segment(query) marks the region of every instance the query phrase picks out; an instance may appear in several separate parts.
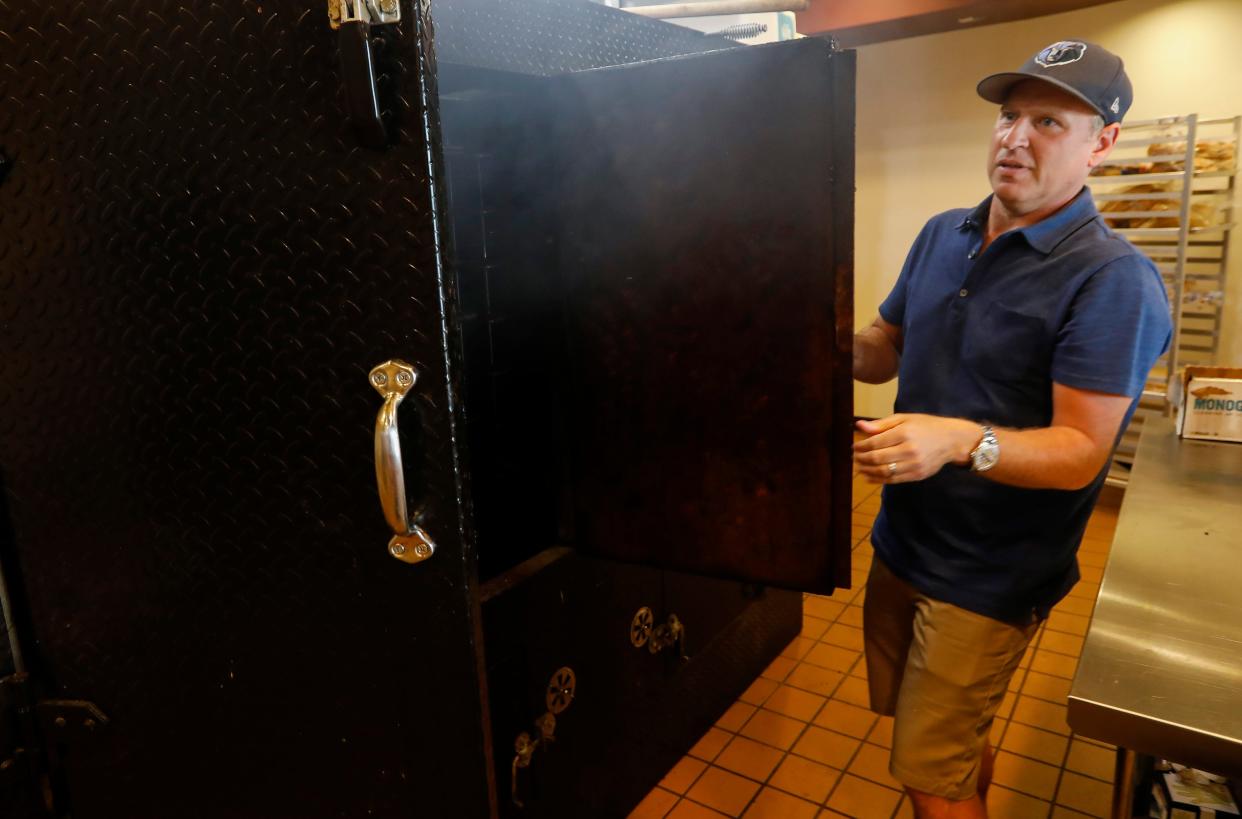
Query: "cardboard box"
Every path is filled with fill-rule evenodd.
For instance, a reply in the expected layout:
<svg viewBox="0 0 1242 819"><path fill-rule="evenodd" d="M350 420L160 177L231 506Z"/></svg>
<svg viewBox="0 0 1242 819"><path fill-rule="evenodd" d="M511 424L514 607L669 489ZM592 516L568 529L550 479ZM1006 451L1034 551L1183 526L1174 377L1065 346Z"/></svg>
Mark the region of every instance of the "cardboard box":
<svg viewBox="0 0 1242 819"><path fill-rule="evenodd" d="M1201 440L1242 442L1242 368L1187 366L1180 380L1180 394L1177 400L1178 413L1177 430L1181 437Z"/></svg>

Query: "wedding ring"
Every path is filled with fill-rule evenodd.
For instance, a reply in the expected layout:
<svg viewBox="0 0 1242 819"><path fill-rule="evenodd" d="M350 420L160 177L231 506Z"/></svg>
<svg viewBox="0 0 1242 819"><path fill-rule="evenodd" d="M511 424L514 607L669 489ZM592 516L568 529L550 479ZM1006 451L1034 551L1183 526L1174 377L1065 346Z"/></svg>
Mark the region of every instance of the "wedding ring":
<svg viewBox="0 0 1242 819"><path fill-rule="evenodd" d="M899 465L895 462L890 462L888 465L888 472L890 477L896 474Z"/></svg>

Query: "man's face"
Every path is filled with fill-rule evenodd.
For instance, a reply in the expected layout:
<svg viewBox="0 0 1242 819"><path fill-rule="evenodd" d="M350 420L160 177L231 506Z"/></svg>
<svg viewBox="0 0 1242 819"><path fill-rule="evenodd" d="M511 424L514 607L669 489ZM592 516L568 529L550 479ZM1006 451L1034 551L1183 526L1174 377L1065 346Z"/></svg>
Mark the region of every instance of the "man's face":
<svg viewBox="0 0 1242 819"><path fill-rule="evenodd" d="M1061 206L1080 190L1090 170L1109 154L1119 127L1111 124L1098 133L1095 112L1083 101L1049 83L1029 79L1015 86L1000 110L991 140L988 164L989 179L995 195L1011 214L1018 216Z"/></svg>

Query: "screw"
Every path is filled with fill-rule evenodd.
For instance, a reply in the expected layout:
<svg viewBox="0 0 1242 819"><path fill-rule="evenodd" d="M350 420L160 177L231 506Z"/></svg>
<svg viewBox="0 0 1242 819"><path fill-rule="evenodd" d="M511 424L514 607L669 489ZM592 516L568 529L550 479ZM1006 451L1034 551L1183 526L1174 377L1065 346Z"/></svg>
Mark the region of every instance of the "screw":
<svg viewBox="0 0 1242 819"><path fill-rule="evenodd" d="M388 380L387 375L381 372L377 372L372 375L372 382L378 386L382 386L386 384Z"/></svg>
<svg viewBox="0 0 1242 819"><path fill-rule="evenodd" d="M54 725L58 728L62 728L66 727L66 721L64 717L56 717L54 720Z"/></svg>
<svg viewBox="0 0 1242 819"><path fill-rule="evenodd" d="M406 372L399 372L396 377L397 383L401 386L408 386L413 382L410 374Z"/></svg>
<svg viewBox="0 0 1242 819"><path fill-rule="evenodd" d="M427 558L431 553L431 549L426 543L418 543L415 547L414 551L417 556L421 558Z"/></svg>
<svg viewBox="0 0 1242 819"><path fill-rule="evenodd" d="M390 553L396 557L402 557L406 552L407 548L405 544L401 543L394 543L390 545Z"/></svg>

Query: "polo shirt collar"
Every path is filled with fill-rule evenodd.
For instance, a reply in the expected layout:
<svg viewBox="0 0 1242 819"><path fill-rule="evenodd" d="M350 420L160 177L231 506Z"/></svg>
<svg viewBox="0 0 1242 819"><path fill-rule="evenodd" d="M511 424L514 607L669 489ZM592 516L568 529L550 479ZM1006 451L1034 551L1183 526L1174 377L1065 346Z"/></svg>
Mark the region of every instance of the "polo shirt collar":
<svg viewBox="0 0 1242 819"><path fill-rule="evenodd" d="M1010 232L1023 236L1031 247L1046 255L1050 253L1066 238L1085 224L1095 219L1098 213L1089 189L1085 187L1065 206L1047 218L1037 223ZM990 195L972 211L957 226L959 230L972 230L981 233L985 229L992 199Z"/></svg>

